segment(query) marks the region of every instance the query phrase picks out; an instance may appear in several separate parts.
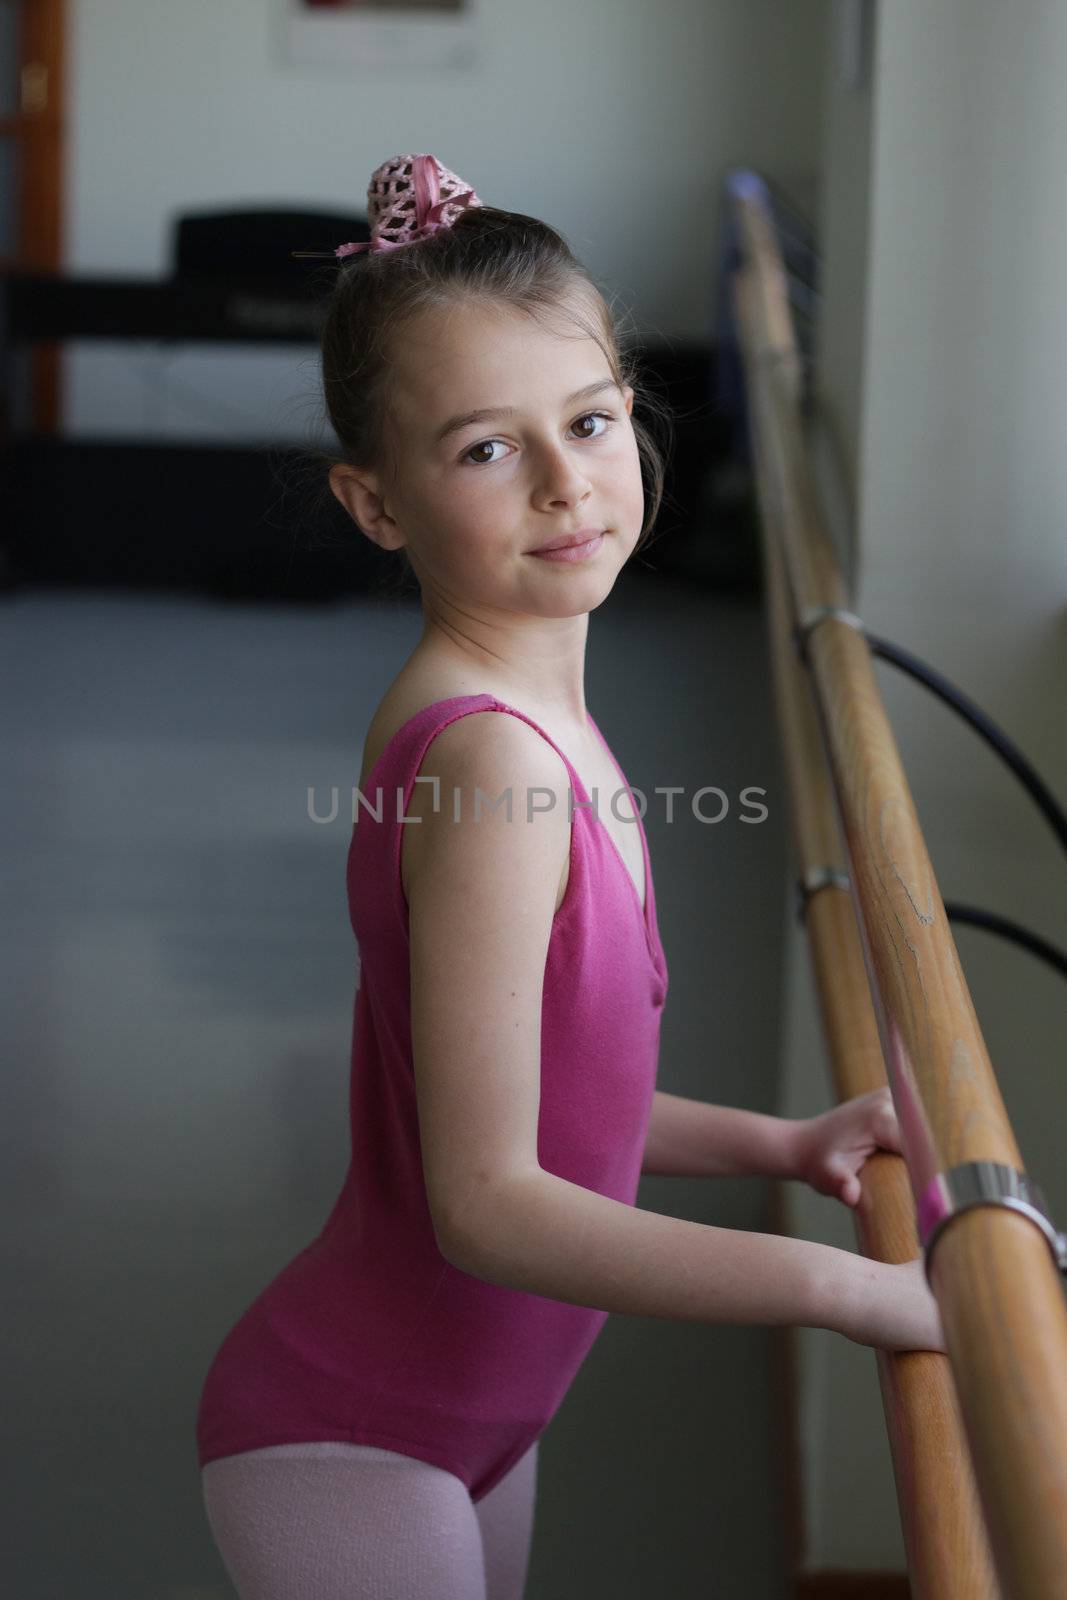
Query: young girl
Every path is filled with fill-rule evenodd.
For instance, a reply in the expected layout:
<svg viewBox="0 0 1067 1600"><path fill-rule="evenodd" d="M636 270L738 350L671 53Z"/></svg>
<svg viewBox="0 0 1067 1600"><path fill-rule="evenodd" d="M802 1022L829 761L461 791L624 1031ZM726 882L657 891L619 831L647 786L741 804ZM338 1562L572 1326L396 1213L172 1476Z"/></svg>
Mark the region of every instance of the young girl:
<svg viewBox="0 0 1067 1600"><path fill-rule="evenodd" d="M374 715L366 743L348 866L349 907L362 961L353 1026L350 1171L323 1231L263 1290L222 1342L205 1381L197 1424L207 1520L242 1600L520 1600L531 1538L538 1443L610 1311L691 1320L823 1326L882 1349L945 1348L920 1260L893 1267L808 1241L711 1227L634 1208L640 1173L756 1172L800 1178L855 1205L861 1164L875 1147L901 1148L887 1090L798 1123L655 1093L660 1020L668 985L645 834L624 778L584 701L587 624L653 523L663 467L638 420L611 310L559 234L533 218L491 208L429 154L388 161L370 180L371 245L345 247L322 338L325 398L344 453L329 484L365 536L408 561L421 589L423 634ZM646 515L642 464L654 491Z"/></svg>

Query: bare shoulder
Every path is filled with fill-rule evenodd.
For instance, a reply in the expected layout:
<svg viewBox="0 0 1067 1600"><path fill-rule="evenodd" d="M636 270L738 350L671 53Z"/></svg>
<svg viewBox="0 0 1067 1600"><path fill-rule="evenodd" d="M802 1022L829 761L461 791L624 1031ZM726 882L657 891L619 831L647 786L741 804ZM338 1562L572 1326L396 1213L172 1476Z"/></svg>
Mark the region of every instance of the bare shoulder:
<svg viewBox="0 0 1067 1600"><path fill-rule="evenodd" d="M427 749L419 773L434 766L447 767L451 775L473 779L481 776L534 783L555 777L567 781L567 770L559 754L538 731L522 718L499 708L487 707L477 711L469 711L448 724L435 735Z"/></svg>
<svg viewBox="0 0 1067 1600"><path fill-rule="evenodd" d="M565 871L569 853L570 824L568 808L569 773L561 757L541 734L521 718L490 707L461 716L436 733L427 748L415 777L435 781L415 782L404 814L421 820L404 828L401 863L404 892L409 904L417 882L432 862L443 873L491 870L493 861L507 860L513 885L523 873L550 873L555 884Z"/></svg>
<svg viewBox="0 0 1067 1600"><path fill-rule="evenodd" d="M369 774L386 747L401 728L428 707L453 697L492 692L474 687L468 682L435 668L416 667L409 661L386 691L370 721L363 745L363 779Z"/></svg>

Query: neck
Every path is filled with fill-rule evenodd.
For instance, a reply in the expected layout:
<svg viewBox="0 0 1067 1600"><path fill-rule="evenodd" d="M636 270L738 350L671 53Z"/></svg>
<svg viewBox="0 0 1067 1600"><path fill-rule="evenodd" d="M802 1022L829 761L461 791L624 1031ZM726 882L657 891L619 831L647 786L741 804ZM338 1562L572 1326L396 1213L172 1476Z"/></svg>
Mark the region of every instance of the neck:
<svg viewBox="0 0 1067 1600"><path fill-rule="evenodd" d="M457 675L472 686L469 693L488 692L533 714L586 731L588 724L584 690L585 645L588 628L588 612L574 618L551 619L531 618L528 625L496 629L464 619L463 628L427 615L423 633L413 656L435 673Z"/></svg>

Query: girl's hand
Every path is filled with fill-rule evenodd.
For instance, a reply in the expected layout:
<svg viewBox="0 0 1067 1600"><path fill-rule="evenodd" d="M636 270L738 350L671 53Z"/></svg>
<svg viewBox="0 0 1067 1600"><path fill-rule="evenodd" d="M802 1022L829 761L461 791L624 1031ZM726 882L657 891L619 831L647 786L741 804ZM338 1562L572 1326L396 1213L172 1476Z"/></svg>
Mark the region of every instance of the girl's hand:
<svg viewBox="0 0 1067 1600"><path fill-rule="evenodd" d="M818 1192L839 1199L848 1206L855 1206L861 1196L859 1172L870 1154L880 1148L900 1153L902 1148L899 1127L890 1091L887 1086L864 1095L852 1098L815 1117L800 1121L797 1142L797 1178L807 1183Z"/></svg>

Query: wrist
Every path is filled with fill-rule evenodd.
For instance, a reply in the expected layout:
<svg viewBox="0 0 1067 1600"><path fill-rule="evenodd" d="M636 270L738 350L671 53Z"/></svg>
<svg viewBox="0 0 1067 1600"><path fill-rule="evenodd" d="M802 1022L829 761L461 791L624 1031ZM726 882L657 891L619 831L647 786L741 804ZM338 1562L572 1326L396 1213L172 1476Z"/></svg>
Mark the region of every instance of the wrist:
<svg viewBox="0 0 1067 1600"><path fill-rule="evenodd" d="M885 1263L854 1252L840 1250L829 1305L830 1318L825 1325L857 1343L868 1345L875 1341L875 1331L880 1324L884 1299L888 1288Z"/></svg>
<svg viewBox="0 0 1067 1600"><path fill-rule="evenodd" d="M814 1119L808 1118L783 1119L783 1156L785 1169L782 1176L796 1181L806 1181L808 1166L808 1151L811 1127Z"/></svg>

